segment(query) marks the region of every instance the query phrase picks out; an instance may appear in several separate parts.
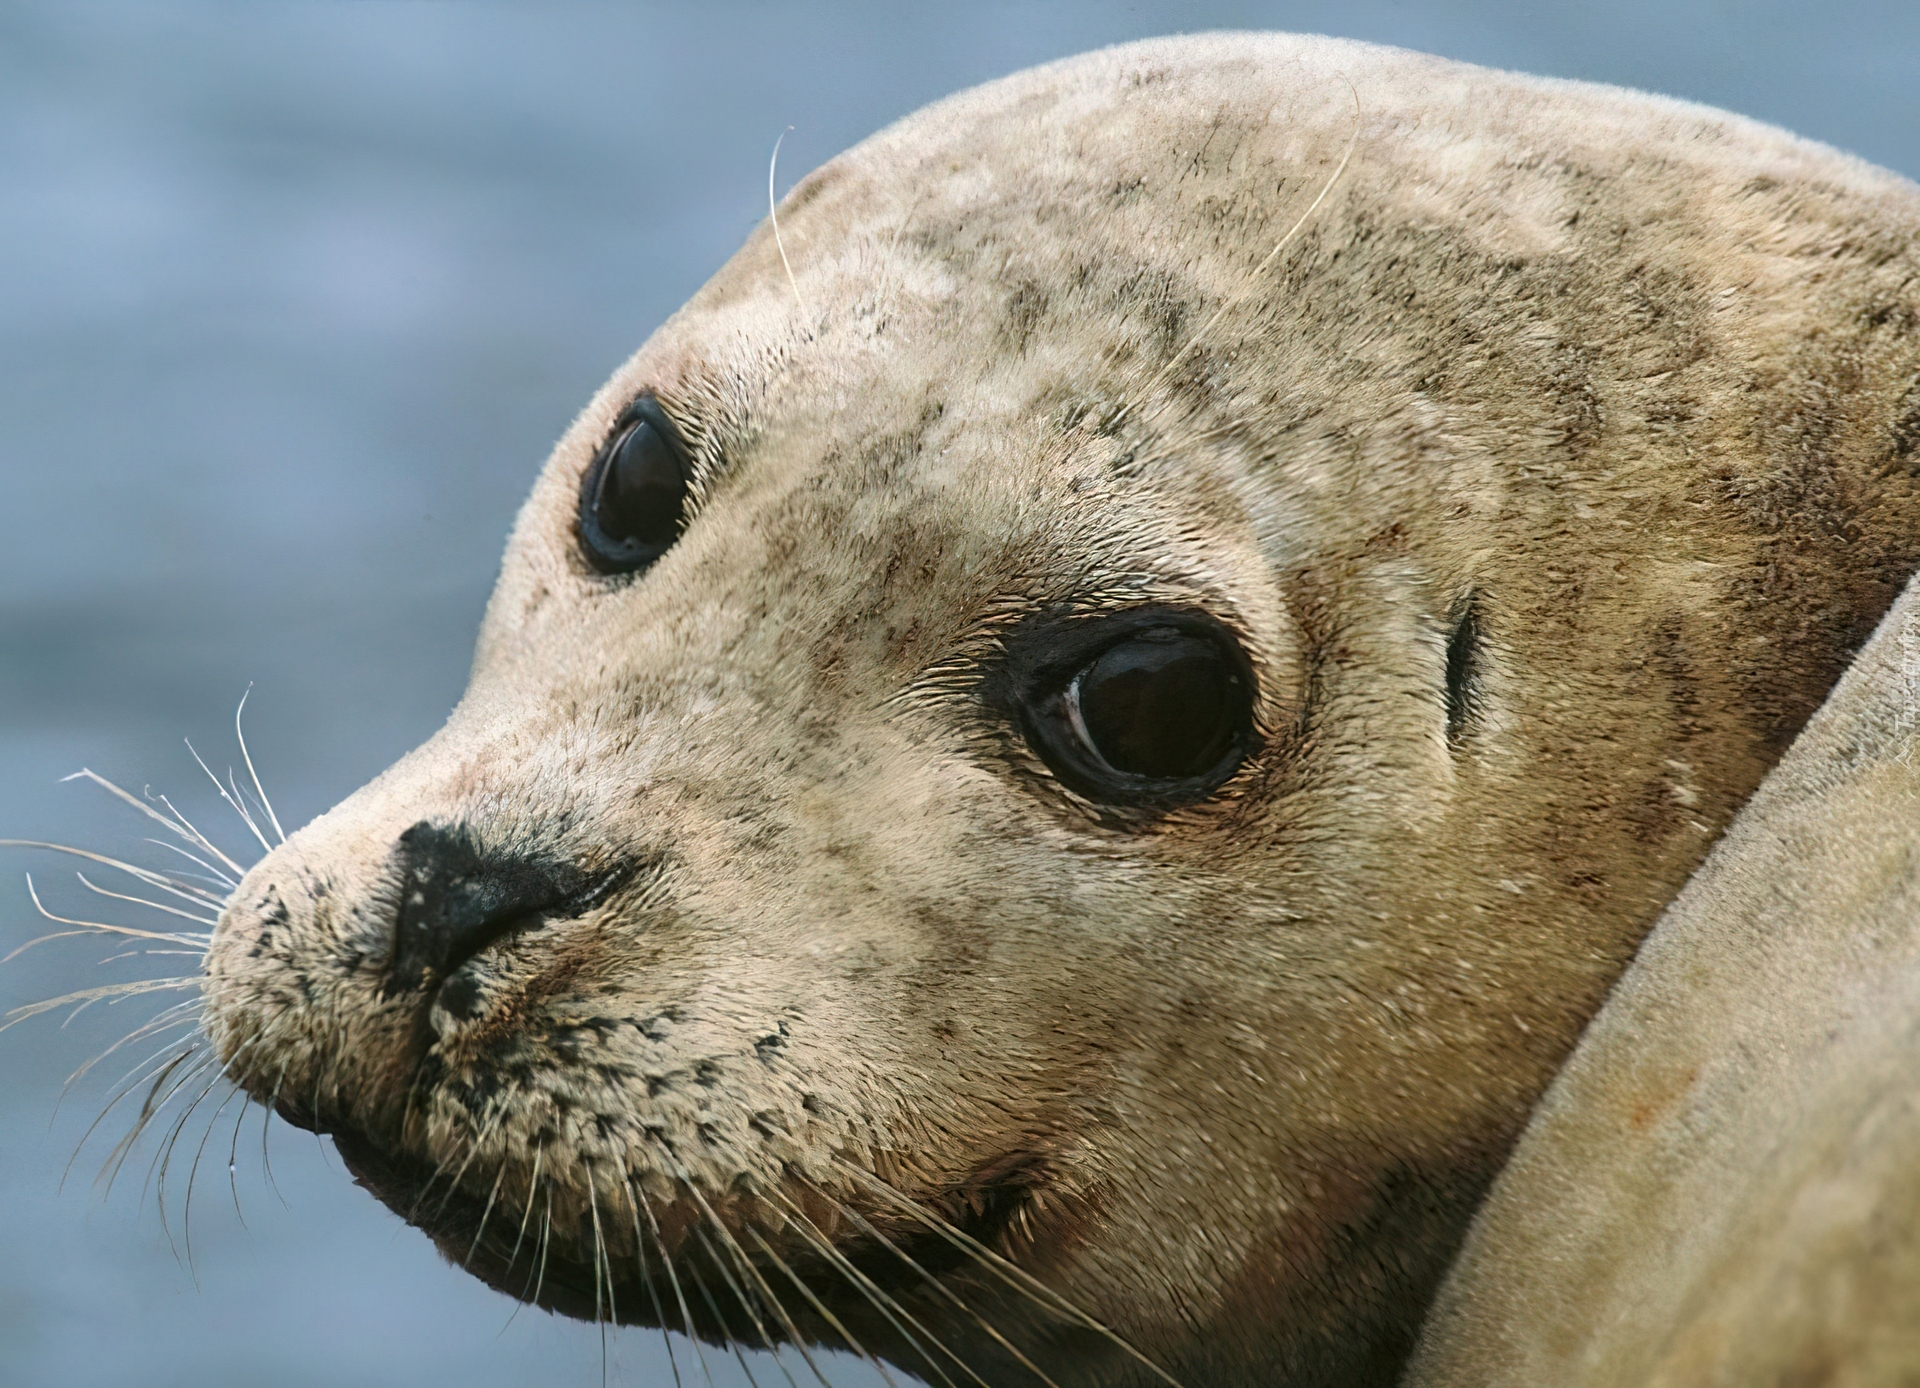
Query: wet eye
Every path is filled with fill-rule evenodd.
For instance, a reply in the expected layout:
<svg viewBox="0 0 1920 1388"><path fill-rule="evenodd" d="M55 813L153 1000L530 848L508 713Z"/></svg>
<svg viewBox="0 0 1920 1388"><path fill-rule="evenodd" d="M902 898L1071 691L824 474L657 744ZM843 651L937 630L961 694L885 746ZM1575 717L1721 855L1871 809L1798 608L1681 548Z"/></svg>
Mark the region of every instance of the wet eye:
<svg viewBox="0 0 1920 1388"><path fill-rule="evenodd" d="M644 396L630 406L583 478L578 527L585 554L595 568L607 573L631 572L646 567L672 546L682 530L690 470L676 430L656 400Z"/></svg>
<svg viewBox="0 0 1920 1388"><path fill-rule="evenodd" d="M1031 746L1063 784L1093 801L1118 807L1162 808L1203 799L1231 776L1254 744L1254 681L1249 663L1231 633L1206 614L1158 607L1065 624L1047 623L1009 643L1009 671L982 691L996 703L1011 696Z"/></svg>
<svg viewBox="0 0 1920 1388"><path fill-rule="evenodd" d="M1239 678L1210 641L1165 628L1151 629L1108 650L1075 677L1062 700L1074 735L1109 767L1123 775L1156 780L1184 780L1206 776L1226 754L1237 730Z"/></svg>

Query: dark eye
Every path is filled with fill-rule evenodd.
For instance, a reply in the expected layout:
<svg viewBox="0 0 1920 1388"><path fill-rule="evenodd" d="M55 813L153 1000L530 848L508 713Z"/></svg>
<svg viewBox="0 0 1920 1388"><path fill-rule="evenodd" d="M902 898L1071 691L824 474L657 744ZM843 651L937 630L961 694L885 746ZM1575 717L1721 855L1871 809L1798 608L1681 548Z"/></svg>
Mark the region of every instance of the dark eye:
<svg viewBox="0 0 1920 1388"><path fill-rule="evenodd" d="M1128 807L1164 807L1202 799L1232 775L1254 743L1252 669L1227 629L1203 613L1147 608L1102 619L1043 625L1009 643L1010 685L1029 742L1063 784L1097 803Z"/></svg>
<svg viewBox="0 0 1920 1388"><path fill-rule="evenodd" d="M1148 630L1109 649L1074 678L1065 693L1064 705L1074 733L1111 768L1125 775L1161 780L1198 778L1212 770L1231 745L1237 725L1239 679L1211 642L1166 627Z"/></svg>
<svg viewBox="0 0 1920 1388"><path fill-rule="evenodd" d="M606 573L631 572L651 564L675 542L681 532L690 471L676 430L656 400L644 396L629 407L583 479L578 528L585 554L594 567Z"/></svg>

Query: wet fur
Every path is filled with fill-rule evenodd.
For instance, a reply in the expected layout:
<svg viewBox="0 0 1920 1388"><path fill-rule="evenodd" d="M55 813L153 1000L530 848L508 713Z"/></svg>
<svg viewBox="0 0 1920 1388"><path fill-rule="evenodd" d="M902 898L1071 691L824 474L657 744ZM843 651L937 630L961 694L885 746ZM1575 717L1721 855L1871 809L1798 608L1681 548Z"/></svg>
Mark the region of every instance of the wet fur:
<svg viewBox="0 0 1920 1388"><path fill-rule="evenodd" d="M1920 556L1920 195L1892 175L1718 111L1330 40L1227 34L1133 45L1022 74L930 107L810 174L780 208L785 256L766 227L606 385L560 444L518 520L463 701L439 735L253 869L222 919L206 972L211 1034L239 1080L295 1121L332 1131L363 1181L496 1285L565 1309L742 1337L756 1273L785 1288L792 1322L765 1337L859 1344L927 1373L839 1257L868 1270L992 1384L1024 1379L1023 1355L1060 1385L1152 1381L1138 1359L924 1223L947 1218L1187 1383L1384 1384L1524 1116L1647 928L1826 693ZM1099 810L1058 787L982 692L1017 625L1155 603L1202 607L1240 634L1259 678L1260 752L1209 802L1149 819ZM460 825L483 847L628 874L603 908L517 936L486 955L470 1022L386 994L398 835L420 820ZM572 526L581 473L623 405L656 391L697 452L699 503L680 543L637 582L601 579L580 561ZM1354 93L1363 113L1351 165L1301 233L1248 285L1354 142ZM944 1293L904 1269L939 1252ZM830 1319L781 1277L776 1257L818 1292Z"/></svg>

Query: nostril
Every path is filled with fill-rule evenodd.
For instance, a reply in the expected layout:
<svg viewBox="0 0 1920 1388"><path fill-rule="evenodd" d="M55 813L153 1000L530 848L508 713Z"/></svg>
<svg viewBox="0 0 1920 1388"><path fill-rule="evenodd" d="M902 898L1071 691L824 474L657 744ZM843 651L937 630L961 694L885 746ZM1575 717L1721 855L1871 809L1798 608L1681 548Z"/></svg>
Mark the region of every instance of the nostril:
<svg viewBox="0 0 1920 1388"><path fill-rule="evenodd" d="M389 993L419 988L430 971L437 983L496 940L575 903L590 879L573 865L537 857L502 854L481 849L464 825L445 826L422 821L400 834L395 855L401 885Z"/></svg>

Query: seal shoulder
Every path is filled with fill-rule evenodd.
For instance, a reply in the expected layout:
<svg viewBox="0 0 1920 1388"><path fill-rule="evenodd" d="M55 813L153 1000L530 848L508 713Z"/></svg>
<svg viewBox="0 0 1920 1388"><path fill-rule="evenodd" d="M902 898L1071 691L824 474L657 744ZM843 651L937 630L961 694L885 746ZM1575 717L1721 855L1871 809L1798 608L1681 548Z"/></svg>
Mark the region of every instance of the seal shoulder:
<svg viewBox="0 0 1920 1388"><path fill-rule="evenodd" d="M1915 651L1920 648L1920 588L1910 587L1835 691L1653 931L1548 1094L1479 1216L1429 1321L1408 1383L1421 1388L1552 1383L1589 1388L1781 1381L1789 1371L1820 1367L1823 1382L1887 1382L1920 1358L1920 1173L1912 1159L1920 1147L1920 851L1920 767L1913 764Z"/></svg>

